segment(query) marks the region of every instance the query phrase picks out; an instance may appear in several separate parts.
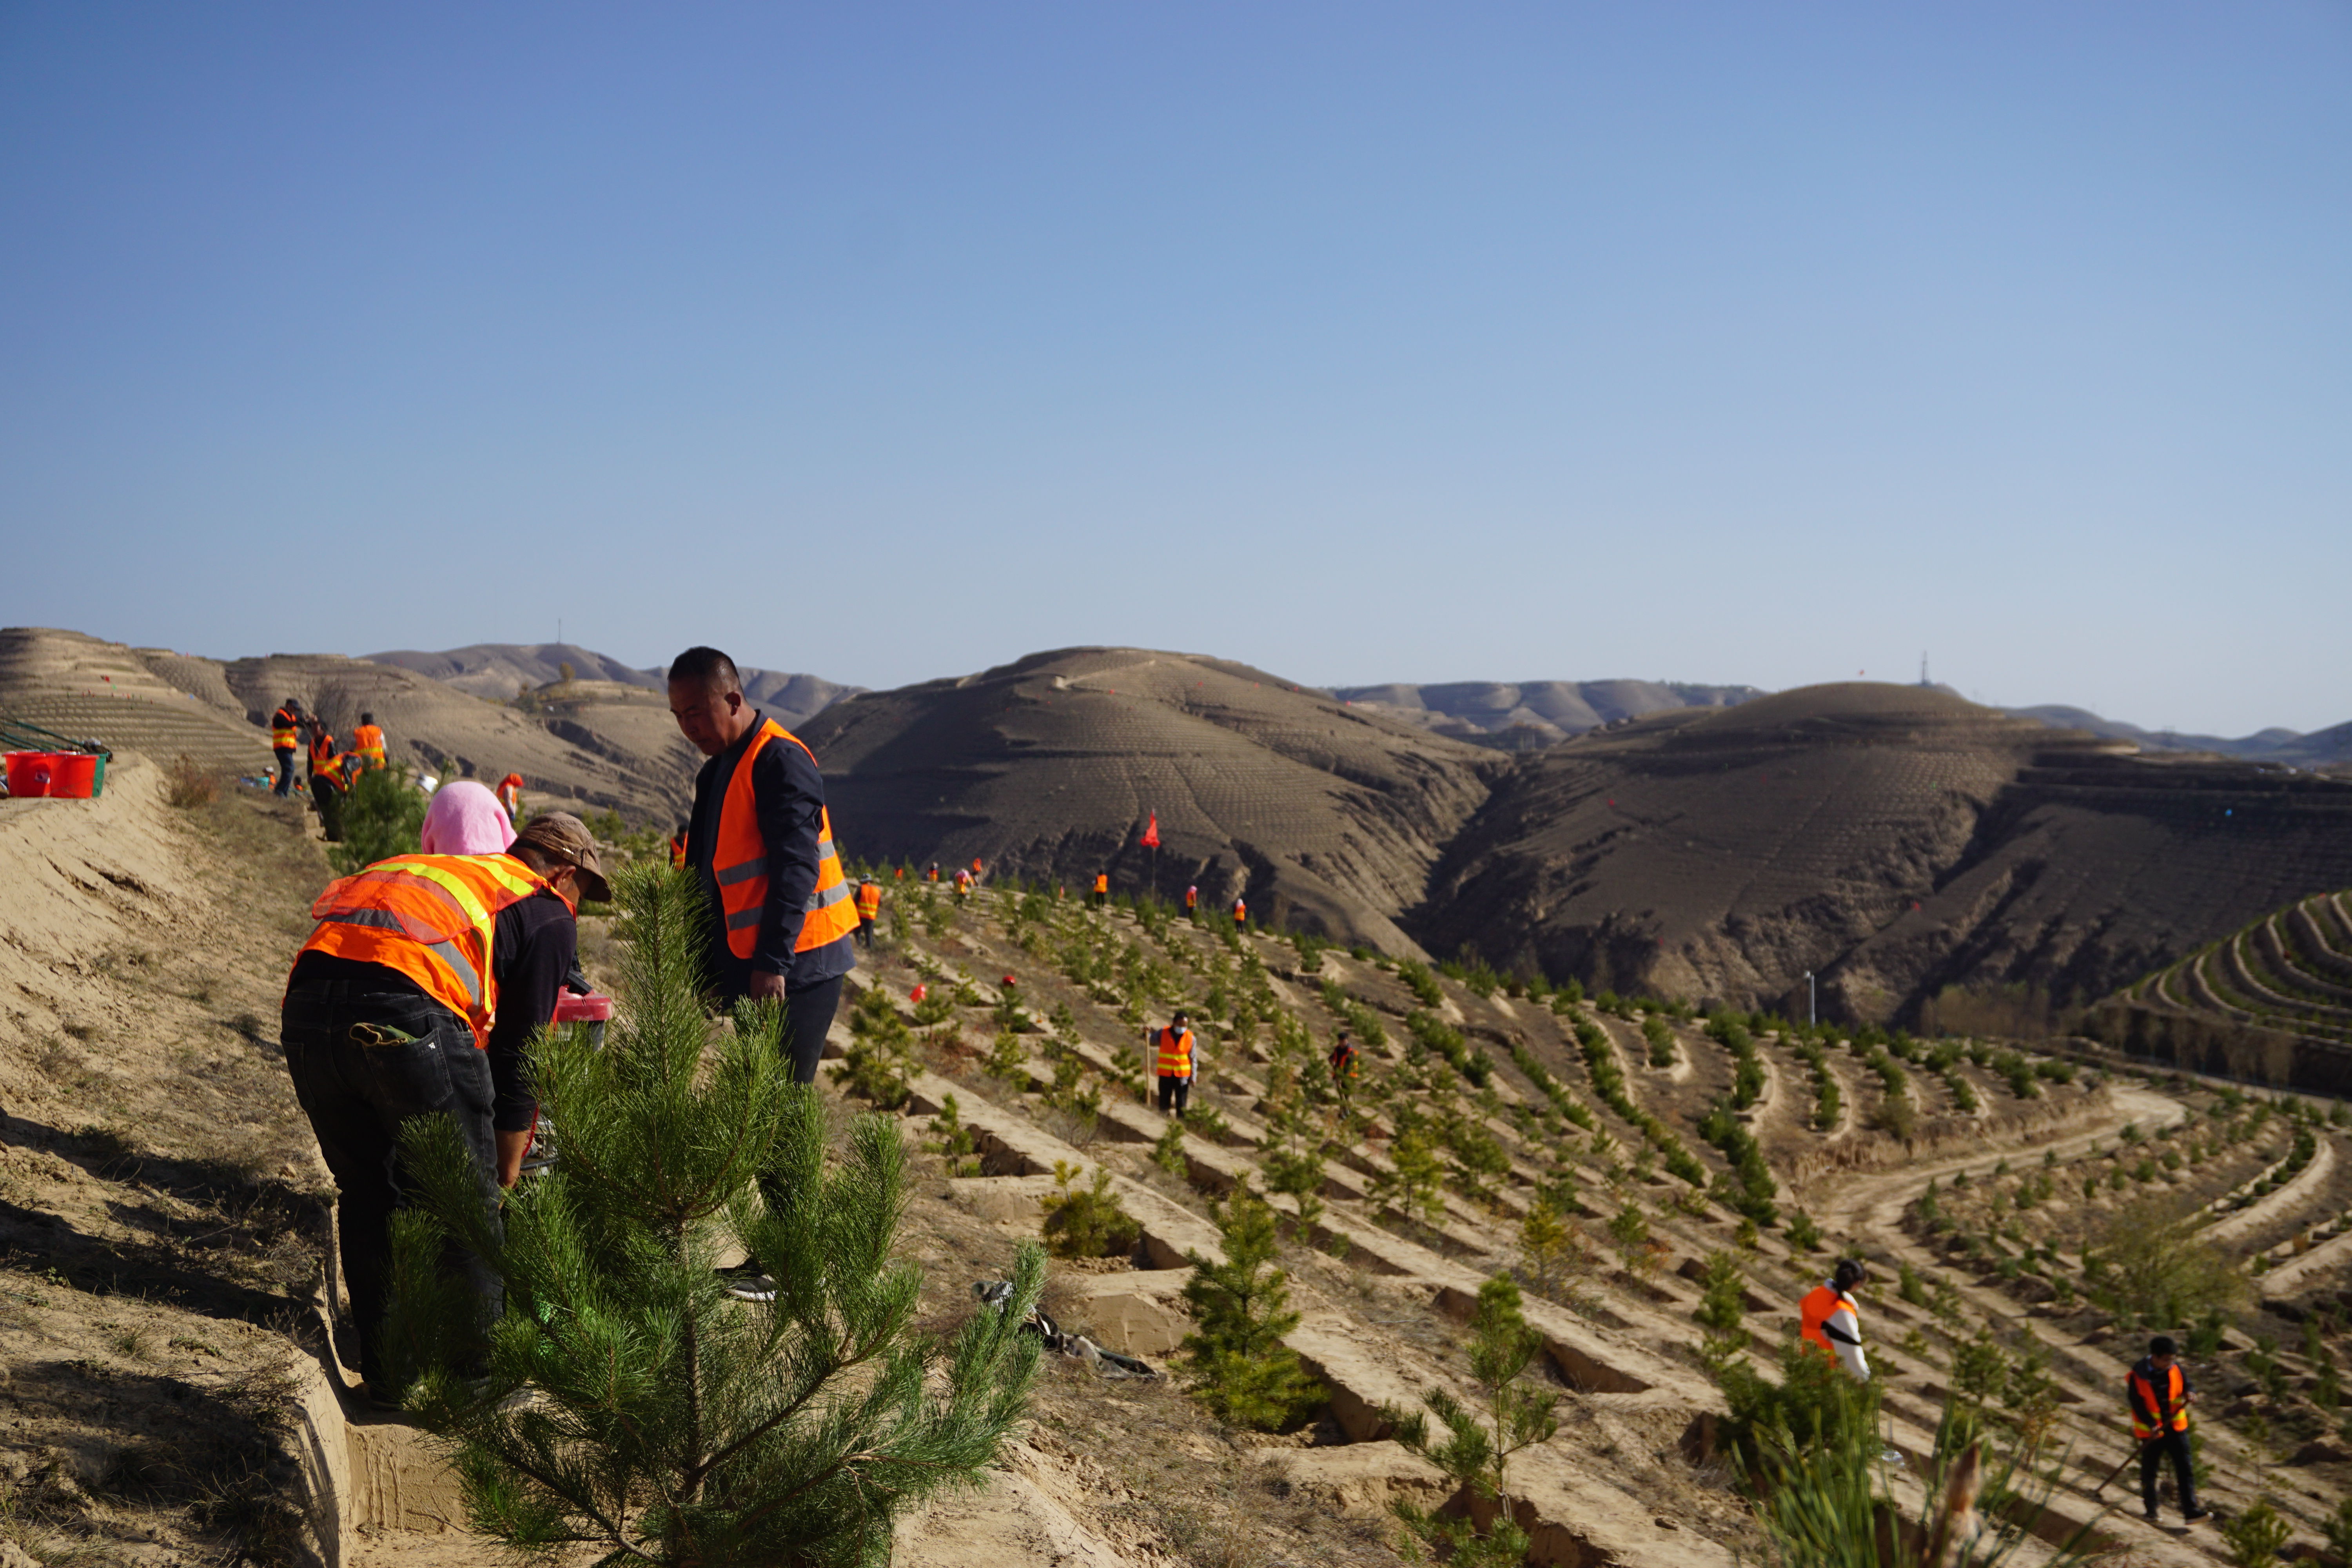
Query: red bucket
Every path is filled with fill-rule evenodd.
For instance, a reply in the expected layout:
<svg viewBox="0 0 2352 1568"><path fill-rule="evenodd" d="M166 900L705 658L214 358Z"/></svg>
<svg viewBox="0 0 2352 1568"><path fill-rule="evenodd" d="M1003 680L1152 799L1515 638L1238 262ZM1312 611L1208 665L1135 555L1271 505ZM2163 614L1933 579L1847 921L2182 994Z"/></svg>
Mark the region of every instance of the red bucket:
<svg viewBox="0 0 2352 1568"><path fill-rule="evenodd" d="M100 758L94 754L68 752L14 752L5 754L5 779L11 797L38 797L92 798L96 793Z"/></svg>
<svg viewBox="0 0 2352 1568"><path fill-rule="evenodd" d="M609 995L593 993L583 995L564 990L559 993L552 1021L559 1027L573 1024L583 1025L587 1029L591 1041L601 1046L605 1026L613 1013L613 1001Z"/></svg>

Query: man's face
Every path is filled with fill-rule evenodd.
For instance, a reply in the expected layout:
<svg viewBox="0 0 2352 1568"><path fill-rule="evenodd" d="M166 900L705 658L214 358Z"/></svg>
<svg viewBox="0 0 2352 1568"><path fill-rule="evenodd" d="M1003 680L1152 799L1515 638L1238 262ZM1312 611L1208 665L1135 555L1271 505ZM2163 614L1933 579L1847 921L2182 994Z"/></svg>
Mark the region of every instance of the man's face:
<svg viewBox="0 0 2352 1568"><path fill-rule="evenodd" d="M2155 1370L2161 1372L2168 1370L2174 1363L2174 1357L2169 1354L2157 1354L2150 1357L2151 1365Z"/></svg>
<svg viewBox="0 0 2352 1568"><path fill-rule="evenodd" d="M705 756L717 756L740 737L746 711L742 692L690 679L668 683L669 707L683 735Z"/></svg>

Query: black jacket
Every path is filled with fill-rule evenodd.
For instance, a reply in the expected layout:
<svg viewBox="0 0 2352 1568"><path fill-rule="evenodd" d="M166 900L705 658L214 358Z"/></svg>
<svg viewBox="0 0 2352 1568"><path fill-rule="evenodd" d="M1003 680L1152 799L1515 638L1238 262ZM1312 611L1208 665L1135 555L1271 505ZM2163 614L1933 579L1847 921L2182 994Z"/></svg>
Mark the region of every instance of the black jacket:
<svg viewBox="0 0 2352 1568"><path fill-rule="evenodd" d="M824 800L824 780L808 752L798 743L776 740L760 750L751 775L755 818L766 852L768 891L753 951L749 959L737 958L727 945L722 909L713 867L723 805L736 768L765 718L755 710L752 729L726 752L706 762L698 775L685 859L701 882L706 900L706 948L712 989L725 1001L746 995L754 972L783 975L788 990L801 990L846 973L856 966L854 940L846 934L823 948L794 953L818 875L818 841Z"/></svg>

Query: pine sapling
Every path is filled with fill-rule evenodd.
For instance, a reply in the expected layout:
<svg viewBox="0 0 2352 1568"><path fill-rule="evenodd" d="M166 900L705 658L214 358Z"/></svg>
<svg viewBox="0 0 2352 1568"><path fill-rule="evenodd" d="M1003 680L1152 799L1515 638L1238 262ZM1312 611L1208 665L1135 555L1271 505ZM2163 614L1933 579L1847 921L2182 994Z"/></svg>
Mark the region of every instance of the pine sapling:
<svg viewBox="0 0 2352 1568"><path fill-rule="evenodd" d="M1181 1344L1195 1382L1194 1392L1219 1418L1234 1426L1276 1432L1295 1426L1328 1399L1328 1393L1281 1339L1299 1324L1299 1314L1289 1306L1286 1271L1274 1266L1276 1238L1274 1211L1244 1183L1213 1210L1225 1258L1221 1263L1192 1251L1186 1256L1193 1272L1182 1293L1196 1325Z"/></svg>
<svg viewBox="0 0 2352 1568"><path fill-rule="evenodd" d="M1474 1404L1465 1404L1442 1389L1423 1395L1427 1414L1383 1407L1400 1445L1440 1468L1469 1506L1459 1517L1400 1499L1391 1506L1408 1533L1402 1544L1415 1560L1441 1552L1459 1568L1515 1568L1525 1560L1531 1540L1517 1520L1509 1487L1508 1463L1514 1454L1549 1439L1557 1431L1557 1395L1533 1384L1527 1375L1544 1349L1543 1336L1525 1321L1518 1286L1506 1275L1482 1284L1470 1324L1469 1370L1481 1394ZM1430 1415L1444 1428L1442 1438L1432 1431ZM1483 1512L1488 1521L1482 1533L1477 1520Z"/></svg>
<svg viewBox="0 0 2352 1568"><path fill-rule="evenodd" d="M1048 1249L1057 1258L1075 1258L1113 1256L1130 1251L1141 1237L1140 1226L1127 1212L1112 1185L1109 1172L1096 1166L1090 1185L1075 1184L1084 1168L1057 1159L1054 1170L1055 1191L1039 1199L1044 1214L1042 1228Z"/></svg>
<svg viewBox="0 0 2352 1568"><path fill-rule="evenodd" d="M1037 1343L1018 1332L1044 1281L1043 1252L1021 1249L1010 1300L940 1343L914 1332L920 1270L891 1257L908 1187L897 1120L859 1116L836 1156L816 1092L793 1083L779 1047L783 1015L772 1002L739 1006L731 1032L713 1031L700 1001L699 892L689 873L644 866L616 877L626 921L621 1012L599 1048L576 1031L542 1033L532 1048L534 1082L562 1152L560 1163L509 1193L500 1226L483 1212L469 1156L447 1118L420 1118L404 1134L420 1200L395 1219L394 1304L386 1336L411 1411L450 1446L472 1528L533 1557L592 1547L604 1563L730 1568L784 1563L861 1568L886 1554L896 1518L942 1486L977 1486L1025 1408ZM483 1259L504 1287L504 1312L485 1325L475 1298L444 1289L443 1252L455 1242ZM772 1300L734 1300L714 1268L730 1252L748 1252L776 1282Z"/></svg>

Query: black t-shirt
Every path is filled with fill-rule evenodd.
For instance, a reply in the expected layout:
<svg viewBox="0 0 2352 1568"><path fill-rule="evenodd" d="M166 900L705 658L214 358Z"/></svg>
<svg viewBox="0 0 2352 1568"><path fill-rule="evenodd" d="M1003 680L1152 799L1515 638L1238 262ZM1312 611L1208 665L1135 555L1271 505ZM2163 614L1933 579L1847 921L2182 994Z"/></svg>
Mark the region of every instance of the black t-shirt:
<svg viewBox="0 0 2352 1568"><path fill-rule="evenodd" d="M536 1102L529 1083L524 1047L539 1027L551 1019L561 986L576 961L577 928L572 910L551 891L525 898L499 911L493 927L491 965L498 1013L487 1044L494 1089L493 1127L502 1132L529 1131L536 1118ZM310 980L362 981L389 989L425 993L405 974L377 963L312 951L300 954L289 980L289 989Z"/></svg>

